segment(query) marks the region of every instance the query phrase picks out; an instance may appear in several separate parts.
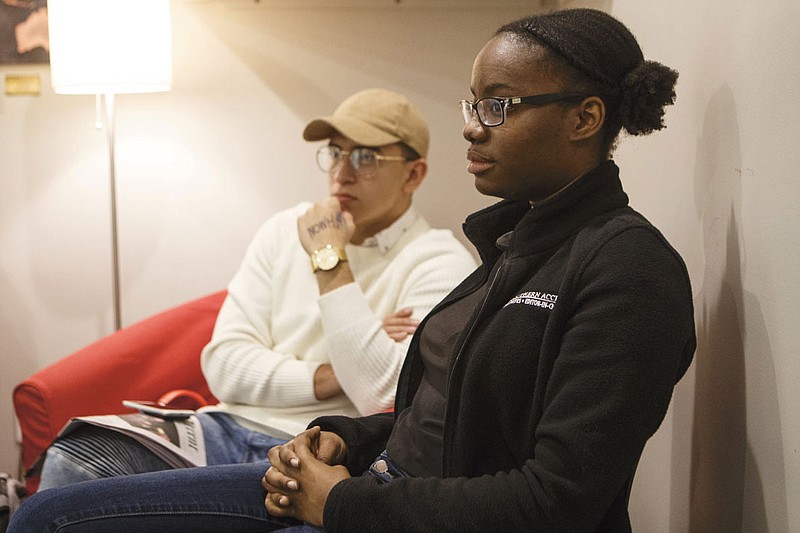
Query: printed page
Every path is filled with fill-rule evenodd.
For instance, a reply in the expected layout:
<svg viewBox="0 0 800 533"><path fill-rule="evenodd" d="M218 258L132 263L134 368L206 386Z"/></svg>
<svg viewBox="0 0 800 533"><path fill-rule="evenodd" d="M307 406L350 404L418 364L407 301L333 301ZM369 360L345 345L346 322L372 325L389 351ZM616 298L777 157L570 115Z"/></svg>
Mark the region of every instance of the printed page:
<svg viewBox="0 0 800 533"><path fill-rule="evenodd" d="M63 429L60 436L68 434L81 424L91 424L120 432L137 440L169 464L175 467L206 466L206 456L202 428L196 416L178 419L165 419L141 413L120 415L104 415L74 418Z"/></svg>

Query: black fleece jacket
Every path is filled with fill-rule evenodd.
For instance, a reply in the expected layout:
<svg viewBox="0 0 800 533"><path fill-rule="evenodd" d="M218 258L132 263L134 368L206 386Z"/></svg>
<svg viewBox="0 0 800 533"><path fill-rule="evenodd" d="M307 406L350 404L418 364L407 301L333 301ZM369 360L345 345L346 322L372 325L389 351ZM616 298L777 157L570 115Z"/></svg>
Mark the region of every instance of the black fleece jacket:
<svg viewBox="0 0 800 533"><path fill-rule="evenodd" d="M559 531L630 532L627 504L630 486L643 446L663 420L675 385L691 363L695 347L692 295L688 275L681 257L645 218L628 207L615 164L608 160L557 196L532 208L527 203L503 201L468 217L463 229L480 253L482 265L436 307L431 315L488 282L488 293L463 330L451 359L444 433L442 478L404 478L380 486L371 476L345 479L331 490L324 511L324 527L330 532ZM385 445L394 421L393 413L361 418L323 417L311 423L343 436L348 446L347 468L355 475L364 471ZM412 403L423 371L418 341L425 328L424 319L412 340L397 390L395 415Z"/></svg>

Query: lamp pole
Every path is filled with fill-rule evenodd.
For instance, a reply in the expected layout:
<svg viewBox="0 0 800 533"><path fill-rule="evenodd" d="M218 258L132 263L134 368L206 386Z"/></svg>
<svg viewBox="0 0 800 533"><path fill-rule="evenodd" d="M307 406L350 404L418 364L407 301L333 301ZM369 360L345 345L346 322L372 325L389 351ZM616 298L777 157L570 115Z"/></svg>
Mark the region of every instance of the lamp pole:
<svg viewBox="0 0 800 533"><path fill-rule="evenodd" d="M105 124L108 147L109 163L110 209L111 220L112 276L114 322L115 330L119 330L121 326L121 307L119 253L118 240L117 211L115 164L115 102L113 93L107 93L102 96L105 106Z"/></svg>

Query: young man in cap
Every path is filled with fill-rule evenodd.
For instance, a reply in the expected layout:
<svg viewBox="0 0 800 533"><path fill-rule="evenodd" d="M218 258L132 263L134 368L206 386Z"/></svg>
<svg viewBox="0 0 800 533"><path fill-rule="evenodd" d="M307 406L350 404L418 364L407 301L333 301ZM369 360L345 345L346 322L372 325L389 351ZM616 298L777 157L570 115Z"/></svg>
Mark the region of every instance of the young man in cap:
<svg viewBox="0 0 800 533"><path fill-rule="evenodd" d="M427 174L428 128L420 112L402 95L383 89L368 89L348 97L331 116L310 121L302 135L309 141L329 140L317 152L318 165L327 173L330 196L313 204L305 203L272 216L257 233L231 283L212 336L201 357L202 367L213 394L222 402L198 414L203 429L208 465L263 461L269 449L303 431L310 420L323 415L364 415L392 409L398 376L416 323L475 267L474 259L448 230L435 230L412 208L412 196ZM88 427L51 445L43 468L41 489L86 480L170 469L169 465L139 444L114 432Z"/></svg>

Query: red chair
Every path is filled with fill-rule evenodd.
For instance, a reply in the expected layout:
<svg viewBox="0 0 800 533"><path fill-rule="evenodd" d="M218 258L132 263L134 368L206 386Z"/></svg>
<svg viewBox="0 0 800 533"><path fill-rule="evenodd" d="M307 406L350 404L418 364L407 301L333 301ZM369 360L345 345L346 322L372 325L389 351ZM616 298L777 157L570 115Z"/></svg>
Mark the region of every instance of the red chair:
<svg viewBox="0 0 800 533"><path fill-rule="evenodd" d="M161 398L168 401L177 394L164 397L167 392L178 391L179 400L189 398L199 402L216 403L201 372L199 355L210 338L216 318L226 294L223 290L178 306L113 333L74 353L36 373L15 387L12 400L22 433L22 468L26 472L47 448L67 421L76 416L131 412L120 404L123 399L154 400ZM39 482L37 476L25 479L29 495L35 491Z"/></svg>

